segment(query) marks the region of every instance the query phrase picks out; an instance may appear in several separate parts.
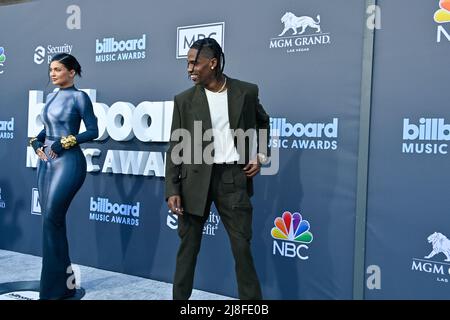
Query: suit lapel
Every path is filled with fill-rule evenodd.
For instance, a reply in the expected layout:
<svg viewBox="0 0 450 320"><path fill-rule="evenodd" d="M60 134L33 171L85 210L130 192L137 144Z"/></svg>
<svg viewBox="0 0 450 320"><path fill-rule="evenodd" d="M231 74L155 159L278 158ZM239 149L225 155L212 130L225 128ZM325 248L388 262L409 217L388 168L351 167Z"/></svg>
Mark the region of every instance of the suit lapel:
<svg viewBox="0 0 450 320"><path fill-rule="evenodd" d="M243 105L243 100L244 96L242 91L241 91L240 87L236 81L230 78L227 78L228 106L228 113L229 117L230 129L236 130L238 126L239 120L241 116Z"/></svg>
<svg viewBox="0 0 450 320"><path fill-rule="evenodd" d="M228 111L229 118L230 128L236 130L238 127L239 120L241 116L243 105L243 100L244 96L242 91L240 87L236 81L230 78L227 78ZM203 129L207 130L212 128L211 116L205 91L203 87L197 85L192 102L192 110L195 114L197 119L202 120Z"/></svg>
<svg viewBox="0 0 450 320"><path fill-rule="evenodd" d="M212 124L211 119L210 112L205 91L203 87L197 86L192 101L192 110L196 116L198 120L202 121L203 130L207 130L212 128Z"/></svg>

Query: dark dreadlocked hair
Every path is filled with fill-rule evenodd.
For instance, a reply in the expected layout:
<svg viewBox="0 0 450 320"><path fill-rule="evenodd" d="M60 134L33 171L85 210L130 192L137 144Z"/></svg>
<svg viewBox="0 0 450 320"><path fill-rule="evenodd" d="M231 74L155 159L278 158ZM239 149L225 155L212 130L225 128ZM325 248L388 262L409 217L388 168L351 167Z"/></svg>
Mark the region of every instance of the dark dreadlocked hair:
<svg viewBox="0 0 450 320"><path fill-rule="evenodd" d="M196 41L189 47L192 49L198 49L197 54L195 60L196 63L201 52L205 56L209 58L217 58L219 68L215 68L216 77L220 76L223 72L225 64L225 57L221 47L215 39L211 38L204 38Z"/></svg>

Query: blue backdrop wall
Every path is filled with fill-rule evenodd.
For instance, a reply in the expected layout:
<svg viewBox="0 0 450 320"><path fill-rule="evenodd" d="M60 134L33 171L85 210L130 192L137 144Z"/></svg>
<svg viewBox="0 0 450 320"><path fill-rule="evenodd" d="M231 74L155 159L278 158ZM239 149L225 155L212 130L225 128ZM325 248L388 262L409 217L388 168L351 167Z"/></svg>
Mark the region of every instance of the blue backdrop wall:
<svg viewBox="0 0 450 320"><path fill-rule="evenodd" d="M178 239L176 234L177 220L168 210L164 198L164 166L174 95L192 85L187 77L185 55L190 43L201 37L213 36L222 44L226 57L225 73L229 76L259 84L261 102L271 117L271 125L282 136L269 144L279 150L280 166L277 175L256 177L252 247L265 298L271 299L351 299L353 295L353 268L357 164L364 30L368 16L364 2L359 0L249 1L216 2L197 0L189 4L182 0L160 1L67 1L45 0L0 8L1 35L0 41L0 248L41 255L41 220L36 179L36 158L26 142L42 128L39 115L47 94L54 89L48 81L48 60L57 52L69 52L78 58L85 72L75 85L90 94L103 136L84 147L89 172L86 181L70 207L68 218L68 232L72 261L76 263L171 282L174 269ZM382 281L382 287L366 289L366 298L421 298L429 296L448 298L447 287L448 265L443 262L444 253L424 259L432 249L426 238L434 232L450 235L446 216L448 183L445 174L447 147L442 147L450 134L446 126L444 57L449 45L444 22L434 21L433 14L440 9L438 1L377 1L382 10L382 28L376 32L374 68L367 223L366 267L377 265L384 275L397 281ZM234 266L227 236L214 206L205 228L195 283L196 288L236 297ZM293 241L291 232L283 239L275 233L296 212L309 223L312 241ZM129 216L107 212L113 204L134 206L133 214ZM416 24L399 23L398 14L406 5ZM427 273L425 263L434 263L445 275ZM419 152L415 149L427 138L430 148L439 152ZM302 30L295 17L308 16L312 22ZM436 139L431 137L433 129L424 126L436 126ZM328 130L314 130L322 125Z"/></svg>
<svg viewBox="0 0 450 320"><path fill-rule="evenodd" d="M384 0L378 2L382 9L382 31L376 33L375 42L373 96L371 130L369 184L368 195L366 265L378 265L383 276L381 290L366 290L366 299L449 299L450 261L448 236L450 236L449 214L450 200L448 196L450 190L449 177L448 144L450 133L448 100L443 93L448 91L446 85L450 79L447 69L449 65L446 61L450 47L450 11L449 1L392 1ZM411 24L399 18L399 13L405 8L410 8L407 19Z"/></svg>

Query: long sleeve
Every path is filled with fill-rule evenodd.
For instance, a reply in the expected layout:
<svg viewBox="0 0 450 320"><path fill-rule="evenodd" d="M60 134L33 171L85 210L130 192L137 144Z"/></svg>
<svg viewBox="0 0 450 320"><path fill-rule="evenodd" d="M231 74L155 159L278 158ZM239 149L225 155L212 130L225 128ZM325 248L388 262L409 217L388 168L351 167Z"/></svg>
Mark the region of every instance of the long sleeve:
<svg viewBox="0 0 450 320"><path fill-rule="evenodd" d="M39 141L43 143L45 142L46 135L46 131L45 126L37 136L36 135L37 141Z"/></svg>
<svg viewBox="0 0 450 320"><path fill-rule="evenodd" d="M32 148L36 151L38 149L42 147L45 141L46 135L46 131L45 126L37 136L30 139L29 143Z"/></svg>
<svg viewBox="0 0 450 320"><path fill-rule="evenodd" d="M181 140L172 134L181 127L180 112L178 104L175 97L174 106L172 120L171 132L170 143L169 148L166 154L166 161L165 184L165 196L166 200L171 196L176 195L180 195L181 188L180 173L181 165L174 164L172 157L172 152L175 146Z"/></svg>
<svg viewBox="0 0 450 320"><path fill-rule="evenodd" d="M270 156L270 148L268 148L269 139L270 135L270 118L259 101L259 91L257 87L256 98L256 124L258 132L258 152L262 152L268 156ZM265 129L266 131L266 135L263 140L264 141L259 141L259 130L261 129ZM266 144L263 147L262 144Z"/></svg>
<svg viewBox="0 0 450 320"><path fill-rule="evenodd" d="M93 107L91 101L89 97L86 93L81 91L77 99L77 104L80 115L84 122L86 129L86 131L80 134L75 135L76 140L78 145L85 142L91 141L98 137L99 132L98 131L97 119L93 111Z"/></svg>

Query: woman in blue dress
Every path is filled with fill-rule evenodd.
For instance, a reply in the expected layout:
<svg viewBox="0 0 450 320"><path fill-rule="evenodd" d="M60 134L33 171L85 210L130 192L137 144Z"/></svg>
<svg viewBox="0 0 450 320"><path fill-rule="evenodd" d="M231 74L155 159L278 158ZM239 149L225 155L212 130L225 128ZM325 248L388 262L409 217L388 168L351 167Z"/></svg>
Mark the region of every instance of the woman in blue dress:
<svg viewBox="0 0 450 320"><path fill-rule="evenodd" d="M39 195L43 218L43 237L42 268L40 286L40 299L65 299L75 295L74 276L71 266L66 231L66 214L71 201L84 182L86 175L86 161L79 144L98 138L97 119L94 114L92 104L87 94L74 88L74 78L81 75L81 67L76 58L69 54L63 53L53 56L49 70L51 82L60 89L56 92L50 93L47 97L46 104L41 114L44 128L37 137L31 138L30 143L40 159L37 170ZM85 123L86 131L79 133L81 119Z"/></svg>

